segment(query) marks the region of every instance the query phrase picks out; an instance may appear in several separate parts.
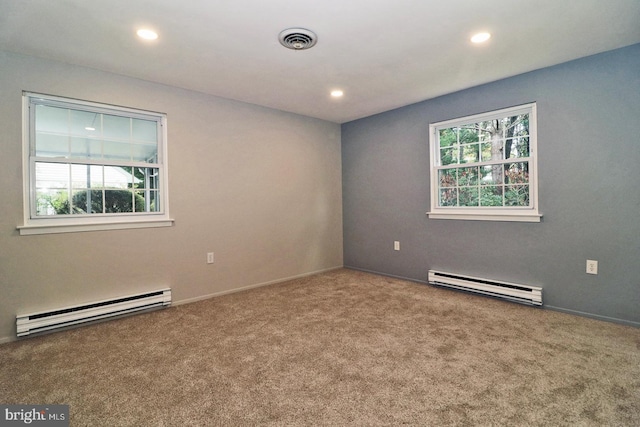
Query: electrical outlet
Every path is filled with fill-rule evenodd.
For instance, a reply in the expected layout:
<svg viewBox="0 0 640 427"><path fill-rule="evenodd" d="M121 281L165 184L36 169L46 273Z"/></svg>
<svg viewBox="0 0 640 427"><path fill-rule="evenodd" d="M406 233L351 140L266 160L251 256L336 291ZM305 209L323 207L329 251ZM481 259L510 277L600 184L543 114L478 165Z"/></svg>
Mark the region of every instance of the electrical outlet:
<svg viewBox="0 0 640 427"><path fill-rule="evenodd" d="M394 241L394 249L395 251L399 251L400 249L400 242L398 241Z"/></svg>
<svg viewBox="0 0 640 427"><path fill-rule="evenodd" d="M213 264L214 262L214 254L213 252L209 252L208 254L207 252L207 263L209 264Z"/></svg>
<svg viewBox="0 0 640 427"><path fill-rule="evenodd" d="M594 260L587 260L586 263L586 273L589 274L597 275L598 273L598 261Z"/></svg>

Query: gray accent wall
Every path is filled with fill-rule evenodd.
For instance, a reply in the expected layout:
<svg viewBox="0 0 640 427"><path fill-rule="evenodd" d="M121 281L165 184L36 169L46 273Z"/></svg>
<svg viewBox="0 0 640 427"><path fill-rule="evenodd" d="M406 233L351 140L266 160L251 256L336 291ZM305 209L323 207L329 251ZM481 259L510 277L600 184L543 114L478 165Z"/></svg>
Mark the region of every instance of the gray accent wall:
<svg viewBox="0 0 640 427"><path fill-rule="evenodd" d="M174 302L181 303L343 266L340 125L333 123L98 71L47 60L0 52L0 342L15 339L15 316L168 287L172 287ZM20 236L16 227L23 223L22 157L22 90L167 113L170 212L176 223L173 227ZM206 252L215 252L215 264L206 264Z"/></svg>
<svg viewBox="0 0 640 427"><path fill-rule="evenodd" d="M344 266L427 282L427 270L434 269L520 283L542 286L545 306L560 310L640 326L640 115L640 44L483 85L342 125ZM428 129L431 123L531 102L538 103L539 203L543 218L541 223L496 222L428 219L426 213L430 206ZM586 259L599 261L599 275L586 274ZM400 251L394 251L393 241L400 241Z"/></svg>

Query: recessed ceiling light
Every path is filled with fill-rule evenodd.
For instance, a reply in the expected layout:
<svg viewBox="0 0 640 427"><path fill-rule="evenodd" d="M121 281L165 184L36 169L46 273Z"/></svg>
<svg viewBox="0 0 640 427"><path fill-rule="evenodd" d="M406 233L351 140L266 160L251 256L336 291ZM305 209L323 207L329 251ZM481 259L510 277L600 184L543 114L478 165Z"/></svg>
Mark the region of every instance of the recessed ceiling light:
<svg viewBox="0 0 640 427"><path fill-rule="evenodd" d="M158 34L154 31L149 29L140 29L137 31L137 35L141 38L145 39L146 40L154 40L158 38Z"/></svg>
<svg viewBox="0 0 640 427"><path fill-rule="evenodd" d="M486 32L482 32L476 34L471 37L471 42L476 43L481 43L485 42L490 39L491 35L490 33Z"/></svg>
<svg viewBox="0 0 640 427"><path fill-rule="evenodd" d="M331 96L335 98L338 98L343 96L344 94L345 93L341 90L332 90L331 92Z"/></svg>

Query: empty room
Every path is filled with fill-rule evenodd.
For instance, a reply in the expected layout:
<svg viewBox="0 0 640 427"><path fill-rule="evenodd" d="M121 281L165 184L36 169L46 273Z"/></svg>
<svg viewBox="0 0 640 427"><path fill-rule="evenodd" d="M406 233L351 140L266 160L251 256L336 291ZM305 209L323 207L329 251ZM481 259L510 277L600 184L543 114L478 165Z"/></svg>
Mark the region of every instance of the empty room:
<svg viewBox="0 0 640 427"><path fill-rule="evenodd" d="M0 425L144 426L265 425L351 425L384 426L499 425L640 426L640 163L640 4L637 0L431 1L399 0L287 1L0 0Z"/></svg>

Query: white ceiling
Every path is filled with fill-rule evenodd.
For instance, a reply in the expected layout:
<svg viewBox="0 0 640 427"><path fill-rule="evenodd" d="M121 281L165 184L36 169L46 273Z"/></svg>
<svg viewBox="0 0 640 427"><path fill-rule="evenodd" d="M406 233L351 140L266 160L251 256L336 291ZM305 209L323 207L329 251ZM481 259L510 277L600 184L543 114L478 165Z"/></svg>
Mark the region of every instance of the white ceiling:
<svg viewBox="0 0 640 427"><path fill-rule="evenodd" d="M341 123L510 76L640 42L640 0L241 0L0 0L0 50L53 59ZM278 33L289 27L307 28L318 34L318 45L306 51L291 51L278 44ZM160 34L155 42L143 42L134 33L141 26L151 27ZM490 31L493 36L484 46L471 45L470 35L481 30ZM332 99L328 93L336 87L346 92L341 100Z"/></svg>

